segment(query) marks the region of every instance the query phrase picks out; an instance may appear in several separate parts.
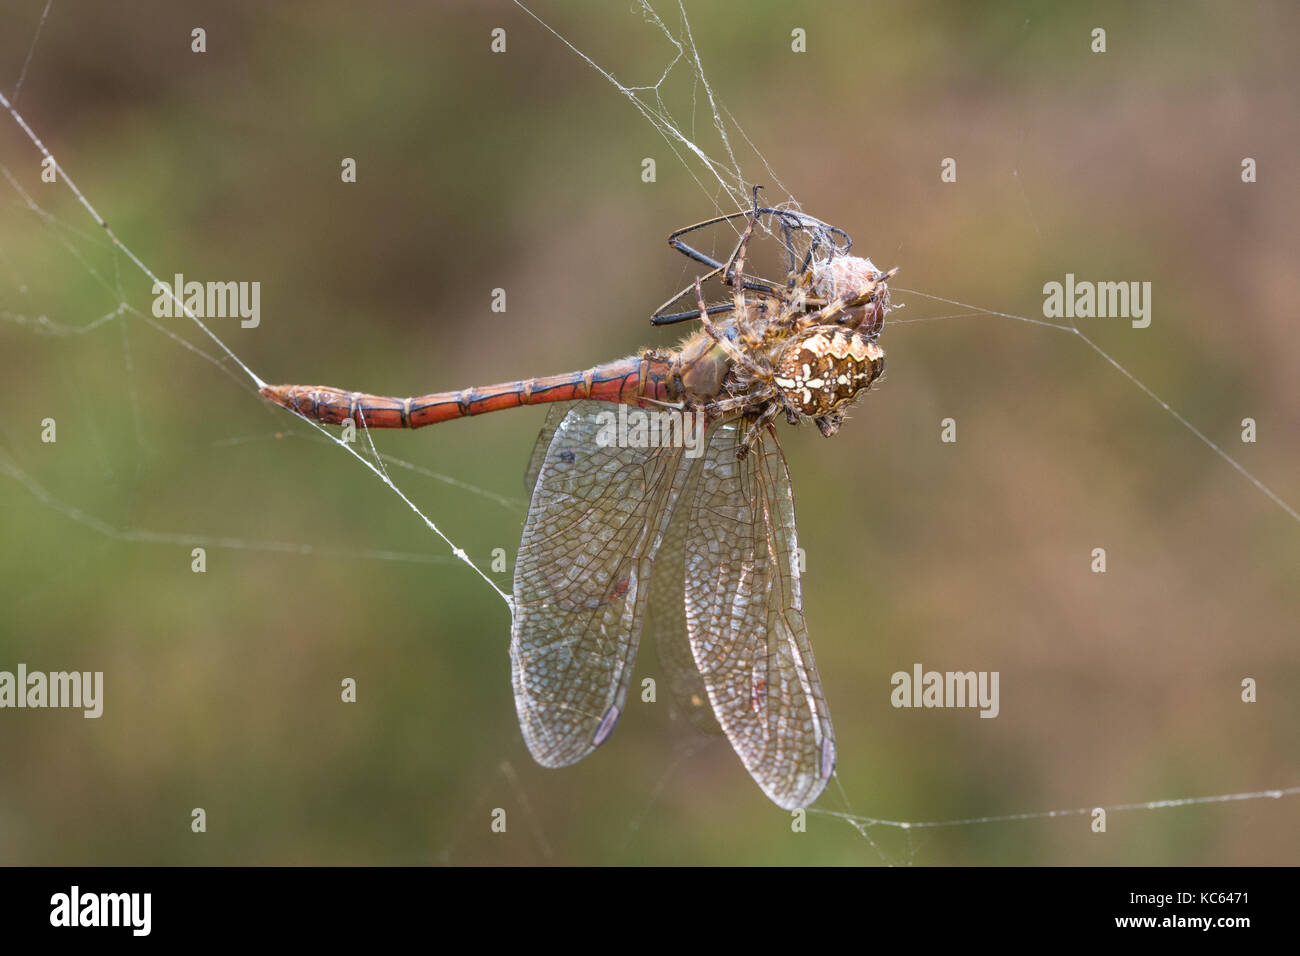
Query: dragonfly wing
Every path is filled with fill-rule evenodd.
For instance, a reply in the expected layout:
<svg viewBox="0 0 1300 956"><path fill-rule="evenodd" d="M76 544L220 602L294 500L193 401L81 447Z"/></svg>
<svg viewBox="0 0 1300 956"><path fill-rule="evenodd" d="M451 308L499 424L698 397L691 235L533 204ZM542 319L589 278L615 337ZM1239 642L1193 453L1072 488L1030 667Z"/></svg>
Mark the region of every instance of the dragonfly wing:
<svg viewBox="0 0 1300 956"><path fill-rule="evenodd" d="M687 535L689 508L680 504L672 514L655 562L655 572L652 577L645 632L653 641L674 704L697 728L710 733L722 733L721 728L714 716L703 679L695 663L688 637L683 584L685 577L684 547ZM697 486L700 459L695 459L683 485L683 501L689 501L692 489Z"/></svg>
<svg viewBox="0 0 1300 956"><path fill-rule="evenodd" d="M686 474L682 448L621 448L607 442L614 405L579 401L555 428L537 477L515 567L511 653L514 693L521 729L533 757L544 766L564 766L580 760L607 739L623 710L647 601L653 561Z"/></svg>
<svg viewBox="0 0 1300 956"><path fill-rule="evenodd" d="M786 810L806 806L821 794L834 769L835 750L833 733L802 610L793 499L786 462L774 437L765 434L743 461L736 458L736 425L725 423L714 429L689 504L685 573L685 611L692 650L716 716L749 773L772 800Z"/></svg>
<svg viewBox="0 0 1300 956"><path fill-rule="evenodd" d="M538 477L555 432L563 420L574 406L572 402L549 404L543 426L534 445L525 474L525 489L531 498Z"/></svg>

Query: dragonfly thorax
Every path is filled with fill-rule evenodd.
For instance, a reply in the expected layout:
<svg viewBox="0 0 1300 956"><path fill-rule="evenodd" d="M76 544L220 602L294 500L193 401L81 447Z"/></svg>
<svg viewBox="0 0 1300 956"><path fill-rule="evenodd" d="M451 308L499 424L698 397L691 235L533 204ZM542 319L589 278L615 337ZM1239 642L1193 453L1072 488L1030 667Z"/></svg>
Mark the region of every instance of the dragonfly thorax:
<svg viewBox="0 0 1300 956"><path fill-rule="evenodd" d="M863 333L836 326L815 326L791 338L779 354L774 371L773 381L789 405L800 414L816 418L834 413L850 404L883 373L884 352L876 342Z"/></svg>

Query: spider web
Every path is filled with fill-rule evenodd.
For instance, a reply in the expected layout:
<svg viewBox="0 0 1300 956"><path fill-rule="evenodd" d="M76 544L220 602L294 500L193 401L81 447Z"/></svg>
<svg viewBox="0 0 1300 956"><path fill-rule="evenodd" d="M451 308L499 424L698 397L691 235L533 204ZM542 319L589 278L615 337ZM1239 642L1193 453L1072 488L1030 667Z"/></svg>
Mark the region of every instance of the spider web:
<svg viewBox="0 0 1300 956"><path fill-rule="evenodd" d="M80 171L65 169L17 107L53 3L43 5L12 93L0 92L0 104L22 137L5 141L0 169L12 193L9 210L22 213L60 248L65 268L81 270L81 280L98 286L109 301L106 310L83 321L52 318L42 311L39 288L27 281L32 265L11 249L0 248L0 271L9 285L0 305L0 319L28 334L67 341L102 334L110 327L119 329L125 395L142 449L148 446L147 412L136 390L130 327L145 327L218 370L235 387L252 396L265 383L223 334L168 293L191 325L187 334L162 323L140 306L125 273L133 270L155 283L160 277L132 247L132 236L115 232L79 185ZM514 0L516 6L612 85L655 130L718 214L746 208L752 181L744 169L759 170L768 189L781 194L780 208L803 208L726 107L707 76L685 8L679 4L668 17L644 0L633 11L669 51L668 63L652 83L628 86L526 5ZM464 564L510 607L510 599L483 566L460 547L393 477L393 468L484 498L505 509L520 508L520 501L381 451L370 434L363 431L359 449L329 430L315 425L311 434L285 429L295 439L331 443L344 449L446 546L449 555L381 548L358 549L252 537L150 530L109 520L43 484L14 452L0 446L0 470L33 500L111 540L383 562ZM951 297L894 284L892 288L908 309L889 318L889 329L983 318L1009 320L1047 335L1062 332L1084 345L1123 380L1160 408L1172 427L1185 430L1292 520L1300 521L1297 509L1238 459L1075 323L1065 324L970 304ZM815 809L811 812L842 822L864 838L885 862L912 862L919 850L911 843L914 832L1091 815L1097 807L1021 811L930 820L892 820L857 813L841 786L842 810ZM1283 798L1300 794L1300 786L1283 787L1109 804L1107 812L1167 811L1196 806ZM67 211L53 215L53 201L35 195L28 159L17 151L23 141L56 170L58 183L80 209L81 223ZM504 761L497 771L523 807L531 834L543 858L552 857L552 844L513 765ZM705 744L690 743L660 781L632 828L639 827L670 777ZM671 86L686 82L686 123L669 106ZM875 842L881 831L904 833L906 846L892 850ZM915 315L928 304L956 307L962 311ZM226 446L259 441L259 435L223 439ZM703 132L696 125L698 111L707 117Z"/></svg>

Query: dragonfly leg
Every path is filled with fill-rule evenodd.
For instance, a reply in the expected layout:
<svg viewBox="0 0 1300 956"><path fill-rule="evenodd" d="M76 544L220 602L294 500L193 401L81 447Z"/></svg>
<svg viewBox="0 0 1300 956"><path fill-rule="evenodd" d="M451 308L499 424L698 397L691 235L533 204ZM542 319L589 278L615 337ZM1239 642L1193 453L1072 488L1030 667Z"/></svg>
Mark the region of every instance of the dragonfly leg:
<svg viewBox="0 0 1300 956"><path fill-rule="evenodd" d="M669 245L689 258L711 267L712 271L706 275L705 280L723 272L722 282L731 285L731 275L724 263L696 249L680 238L697 230L743 217L749 217L759 214L780 216L788 236L789 220L793 219L797 227L800 221L791 214L781 210L764 208L737 212L712 218L675 231L668 236ZM651 317L651 325L665 325L697 318L701 313L690 311L675 313L666 312L672 305L691 291L689 285L662 305ZM744 280L744 288L772 298L780 298L778 287L773 283L755 278ZM711 307L706 314L710 315L730 311L733 305ZM736 255L734 251L728 261Z"/></svg>
<svg viewBox="0 0 1300 956"><path fill-rule="evenodd" d="M640 402L644 404L649 404L664 408L680 411L685 411L687 407L685 402L668 402L656 399L647 396L641 398Z"/></svg>
<svg viewBox="0 0 1300 956"><path fill-rule="evenodd" d="M688 294L696 283L691 283L662 304L651 316L650 321L652 325L666 325L689 320L704 316L710 316L731 311L733 307L732 303L707 308L706 310L688 310L669 314L668 309ZM702 277L699 282L705 281L717 275L723 270L724 266L720 264Z"/></svg>
<svg viewBox="0 0 1300 956"><path fill-rule="evenodd" d="M722 268L723 263L699 251L680 239L684 235L709 226L752 215L749 209L713 218L677 230L668 236L668 244L691 259L716 269ZM765 214L775 214L781 211L773 209L764 209L760 211ZM767 291L776 292L769 287Z"/></svg>
<svg viewBox="0 0 1300 956"><path fill-rule="evenodd" d="M691 246L681 238L695 231L736 219L754 216L774 216L781 222L792 267L794 263L793 244L789 234L791 229L806 231L820 247L822 236L831 236L832 254L845 255L852 249L852 240L844 230L802 213L780 208L757 207L757 189L755 189L753 206L749 209L714 217L677 230L669 235L668 242L670 246L693 260L714 268L722 267L723 263ZM753 291L765 291L771 294L777 294L773 284L767 283L765 288L756 284L747 286ZM842 240L842 245L833 238L837 237Z"/></svg>
<svg viewBox="0 0 1300 956"><path fill-rule="evenodd" d="M808 232L812 237L812 245L820 246L822 236L827 233L842 237L844 241L842 252L846 253L852 244L851 239L841 230L806 215L782 209L757 206L757 193L759 187L755 186L751 209L715 217L675 231L668 236L669 245L694 261L707 265L713 270L705 276L706 280L721 273L721 281L731 288L735 280L733 267L738 257L743 260L744 245L748 240L753 222L761 216L773 216L780 224L789 270L783 291L776 283L756 277L746 278L741 275L740 288L757 293L763 297L783 301L788 297L780 293L792 290L798 282L805 282L812 249L799 267L793 236L794 231ZM740 218L750 219L751 227L725 262L704 253L684 241L682 237L701 229ZM671 306L690 292L689 285L658 308L651 316L651 325L665 325L693 319L701 314L696 311L668 312ZM732 310L734 304L710 307L707 314L712 315Z"/></svg>

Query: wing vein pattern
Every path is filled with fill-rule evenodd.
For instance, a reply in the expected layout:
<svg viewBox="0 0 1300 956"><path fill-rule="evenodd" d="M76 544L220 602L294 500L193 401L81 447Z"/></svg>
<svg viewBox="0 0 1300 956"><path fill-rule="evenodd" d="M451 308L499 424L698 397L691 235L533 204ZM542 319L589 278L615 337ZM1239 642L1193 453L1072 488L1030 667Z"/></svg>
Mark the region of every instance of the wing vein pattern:
<svg viewBox="0 0 1300 956"><path fill-rule="evenodd" d="M691 648L715 716L749 773L772 800L787 810L808 805L820 795L835 768L834 735L802 612L793 497L786 463L773 434L765 434L746 458L737 460L737 425L724 422L713 430L690 495L684 573L685 613Z"/></svg>
<svg viewBox="0 0 1300 956"><path fill-rule="evenodd" d="M600 402L577 402L548 417L529 468L532 496L515 568L515 605L510 652L516 708L524 738L535 759L544 766L564 766L582 759L609 736L624 708L646 607L655 556L689 473L681 447L627 448L607 440L612 405Z"/></svg>

